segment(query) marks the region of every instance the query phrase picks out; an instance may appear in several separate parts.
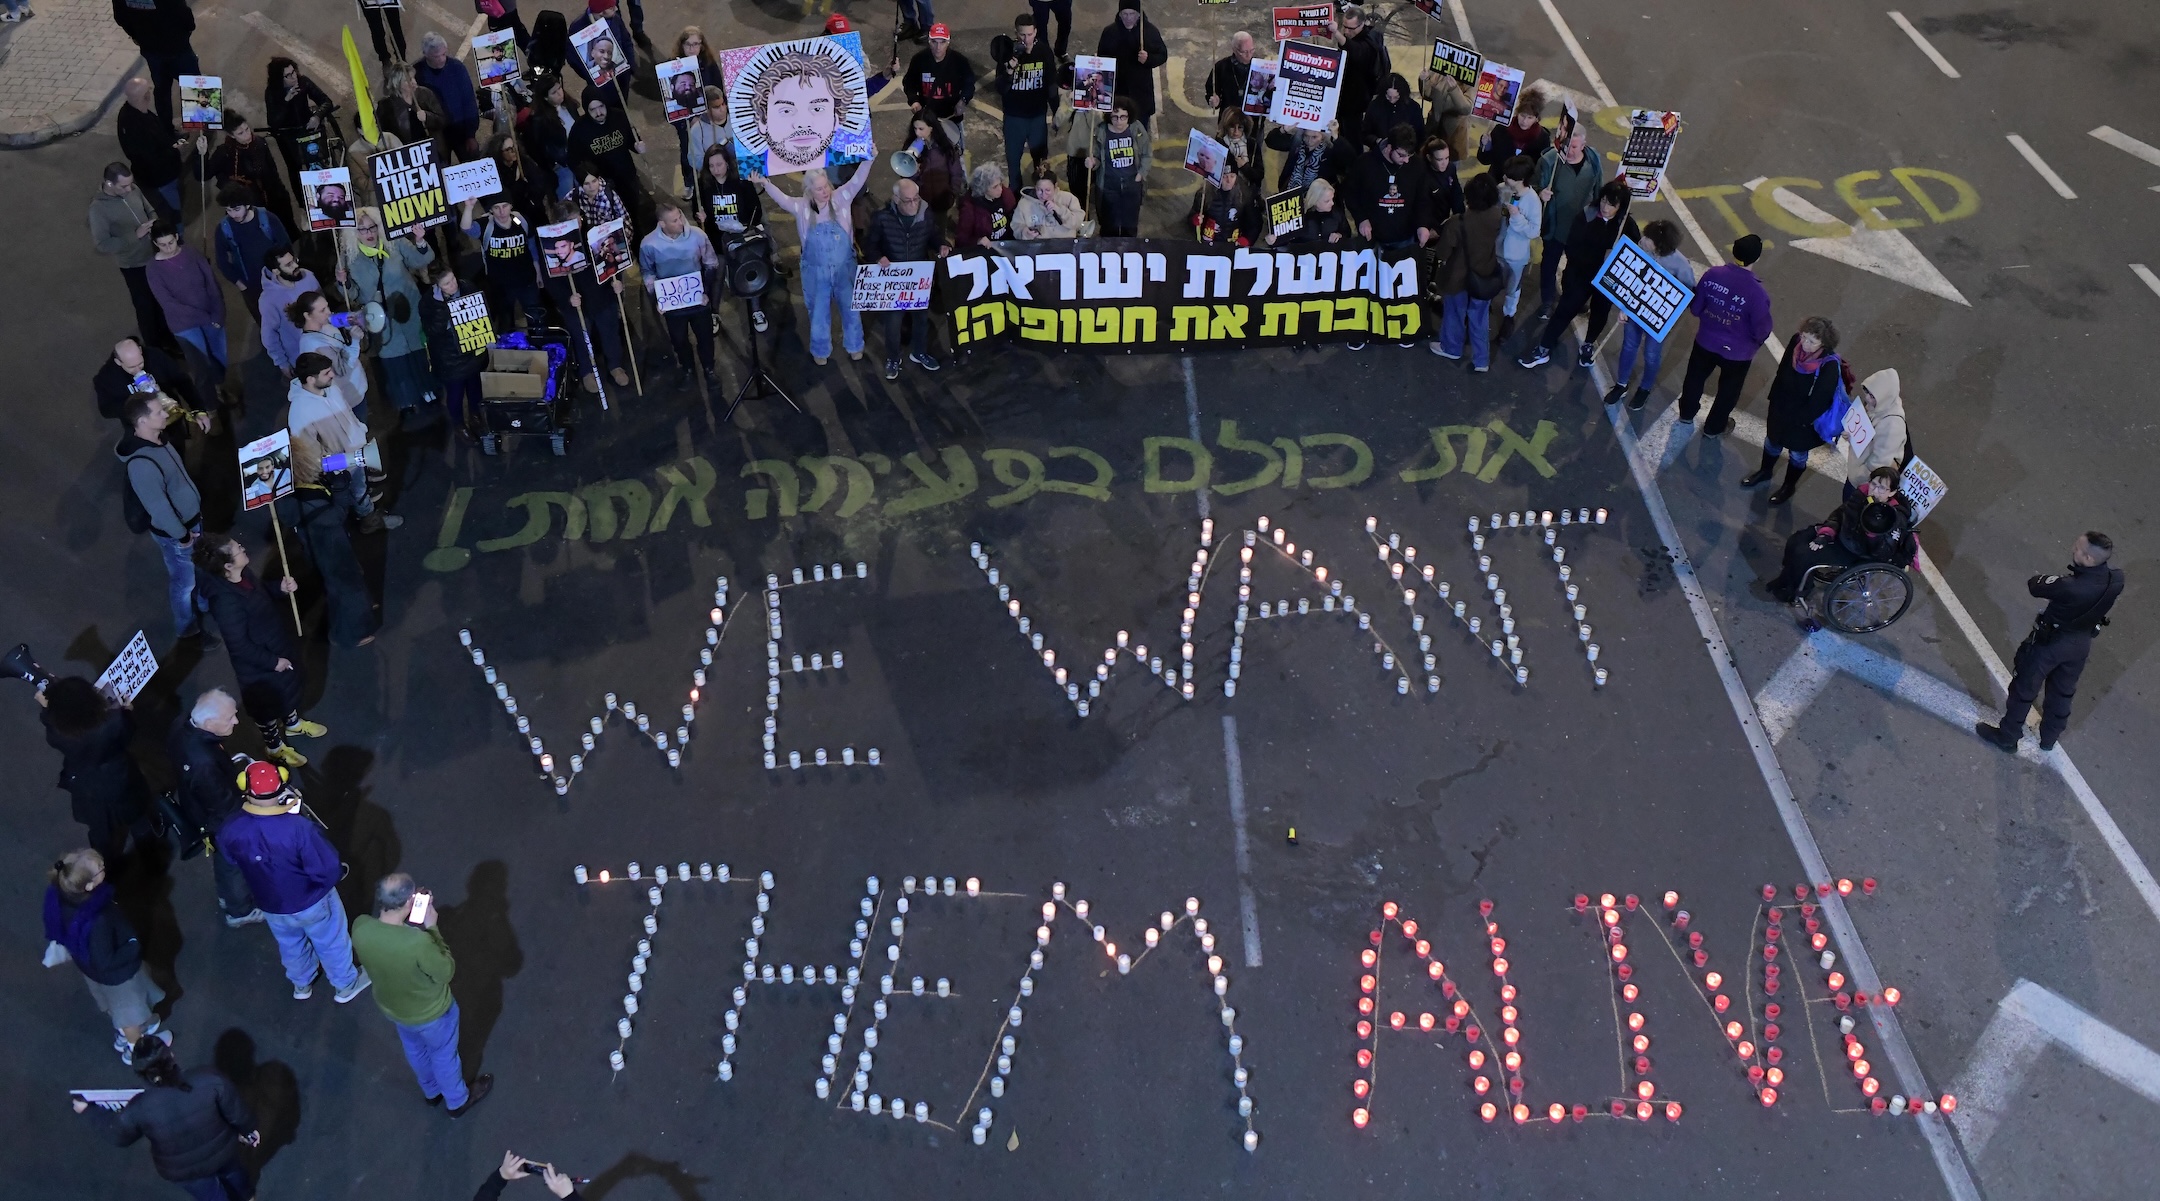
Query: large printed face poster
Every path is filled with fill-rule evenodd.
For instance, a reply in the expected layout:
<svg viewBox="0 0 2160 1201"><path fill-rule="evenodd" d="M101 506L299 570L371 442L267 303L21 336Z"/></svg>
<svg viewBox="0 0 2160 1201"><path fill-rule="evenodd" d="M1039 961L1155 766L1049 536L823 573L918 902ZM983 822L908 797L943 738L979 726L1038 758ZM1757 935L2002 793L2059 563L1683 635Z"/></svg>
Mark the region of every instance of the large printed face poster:
<svg viewBox="0 0 2160 1201"><path fill-rule="evenodd" d="M479 86L486 87L505 82L516 77L520 69L515 29L505 29L498 32L481 33L472 38Z"/></svg>
<svg viewBox="0 0 2160 1201"><path fill-rule="evenodd" d="M596 281L603 284L611 281L629 264L629 245L623 218L616 218L593 227L587 234Z"/></svg>
<svg viewBox="0 0 2160 1201"><path fill-rule="evenodd" d="M300 179L307 211L308 229L314 231L356 227L356 213L351 194L350 168L338 167L321 170L300 172Z"/></svg>
<svg viewBox="0 0 2160 1201"><path fill-rule="evenodd" d="M183 129L191 131L222 129L222 78L217 76L184 75L178 77L181 112L180 116Z"/></svg>
<svg viewBox="0 0 2160 1201"><path fill-rule="evenodd" d="M588 265L578 220L573 219L539 227L537 233L541 247L545 271L550 278L566 277L586 269Z"/></svg>
<svg viewBox="0 0 2160 1201"><path fill-rule="evenodd" d="M1115 96L1116 70L1116 58L1081 55L1074 58L1073 106L1076 111L1094 111L1107 114L1113 110Z"/></svg>
<svg viewBox="0 0 2160 1201"><path fill-rule="evenodd" d="M1241 109L1246 115L1258 118L1265 118L1271 106L1278 72L1278 60L1272 59L1256 59L1251 62L1246 91L1242 99Z"/></svg>
<svg viewBox="0 0 2160 1201"><path fill-rule="evenodd" d="M683 122L704 114L706 106L698 60L694 55L657 64L656 72L664 103L664 117L671 123Z"/></svg>
<svg viewBox="0 0 2160 1201"><path fill-rule="evenodd" d="M448 205L441 179L441 170L434 157L435 144L431 139L393 150L378 151L370 160L387 236L393 239L449 221Z"/></svg>
<svg viewBox="0 0 2160 1201"><path fill-rule="evenodd" d="M1228 149L1223 143L1196 128L1190 131L1184 162L1185 168L1200 176L1212 186L1224 187L1229 169Z"/></svg>
<svg viewBox="0 0 2160 1201"><path fill-rule="evenodd" d="M1341 92L1344 72L1344 51L1337 47L1293 40L1282 45L1276 86L1268 118L1272 123L1303 129L1326 129L1335 116Z"/></svg>
<svg viewBox="0 0 2160 1201"><path fill-rule="evenodd" d="M1511 120L1524 80L1524 71L1486 60L1481 66L1472 98L1472 116L1503 124Z"/></svg>
<svg viewBox="0 0 2160 1201"><path fill-rule="evenodd" d="M281 429L241 447L237 453L242 484L244 508L250 511L268 506L276 500L294 494L294 483L290 457L290 429Z"/></svg>
<svg viewBox="0 0 2160 1201"><path fill-rule="evenodd" d="M864 161L875 155L860 34L850 33L724 50L720 58L738 167L743 174L781 175Z"/></svg>
<svg viewBox="0 0 2160 1201"><path fill-rule="evenodd" d="M570 41L594 86L607 87L623 69L624 57L621 48L616 41L612 22L598 21L571 35Z"/></svg>

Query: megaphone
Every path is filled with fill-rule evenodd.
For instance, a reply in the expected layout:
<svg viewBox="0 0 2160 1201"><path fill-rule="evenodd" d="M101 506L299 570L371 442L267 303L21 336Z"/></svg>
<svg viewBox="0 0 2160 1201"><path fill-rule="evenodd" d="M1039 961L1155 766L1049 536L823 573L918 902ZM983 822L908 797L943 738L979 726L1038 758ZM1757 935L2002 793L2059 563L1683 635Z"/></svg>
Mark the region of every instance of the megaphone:
<svg viewBox="0 0 2160 1201"><path fill-rule="evenodd" d="M369 301L363 305L363 325L368 333L381 334L388 325L386 313L382 305L374 301Z"/></svg>
<svg viewBox="0 0 2160 1201"><path fill-rule="evenodd" d="M889 165L894 172L903 178L912 178L918 173L919 165L916 156L905 150L895 150L888 159Z"/></svg>
<svg viewBox="0 0 2160 1201"><path fill-rule="evenodd" d="M36 661L27 643L19 643L0 660L0 671L41 689L55 678Z"/></svg>

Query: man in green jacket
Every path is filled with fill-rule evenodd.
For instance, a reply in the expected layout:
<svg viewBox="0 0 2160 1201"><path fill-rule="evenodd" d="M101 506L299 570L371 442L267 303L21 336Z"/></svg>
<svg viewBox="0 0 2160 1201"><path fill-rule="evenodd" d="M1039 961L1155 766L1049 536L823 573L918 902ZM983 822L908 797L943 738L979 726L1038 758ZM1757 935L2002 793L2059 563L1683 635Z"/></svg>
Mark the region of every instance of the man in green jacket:
<svg viewBox="0 0 2160 1201"><path fill-rule="evenodd" d="M352 952L373 980L378 1007L396 1025L407 1057L429 1105L448 1104L450 1117L458 1118L479 1103L492 1089L492 1075L482 1073L467 1087L458 1053L459 1011L449 989L456 963L436 927L438 914L430 894L418 893L411 875L395 872L381 879L376 888L376 913L355 918L351 932ZM417 895L425 900L424 919L416 925L411 919Z"/></svg>
<svg viewBox="0 0 2160 1201"><path fill-rule="evenodd" d="M1577 122L1564 143L1543 152L1533 179L1544 206L1544 243L1540 274L1540 318L1549 317L1559 296L1558 272L1571 235L1605 181L1603 159L1587 149L1587 127Z"/></svg>

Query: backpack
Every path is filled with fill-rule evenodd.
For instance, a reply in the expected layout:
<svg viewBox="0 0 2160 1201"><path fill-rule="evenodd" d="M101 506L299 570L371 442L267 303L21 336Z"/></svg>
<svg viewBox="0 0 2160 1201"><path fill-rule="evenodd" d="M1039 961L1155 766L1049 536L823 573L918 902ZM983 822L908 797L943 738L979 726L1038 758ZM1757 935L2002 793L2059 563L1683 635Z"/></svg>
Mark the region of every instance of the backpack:
<svg viewBox="0 0 2160 1201"><path fill-rule="evenodd" d="M140 534L150 532L152 525L151 517L137 495L131 483L124 482L122 493L123 517L127 528L131 533Z"/></svg>
<svg viewBox="0 0 2160 1201"><path fill-rule="evenodd" d="M1825 443L1834 443L1841 434L1845 417L1852 403L1852 397L1845 387L1842 361L1837 356L1832 355L1825 357L1818 368L1818 373L1827 370L1833 372L1834 390L1830 405L1813 423L1814 430Z"/></svg>

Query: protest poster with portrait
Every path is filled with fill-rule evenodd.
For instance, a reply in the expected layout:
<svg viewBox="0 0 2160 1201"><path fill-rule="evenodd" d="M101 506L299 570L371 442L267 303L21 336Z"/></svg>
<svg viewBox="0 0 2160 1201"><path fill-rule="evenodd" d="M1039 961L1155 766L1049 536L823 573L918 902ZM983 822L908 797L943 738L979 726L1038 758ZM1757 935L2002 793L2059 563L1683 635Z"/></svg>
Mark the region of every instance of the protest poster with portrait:
<svg viewBox="0 0 2160 1201"><path fill-rule="evenodd" d="M657 309L663 313L684 309L705 307L707 300L703 275L699 271L682 275L653 280L653 291Z"/></svg>
<svg viewBox="0 0 2160 1201"><path fill-rule="evenodd" d="M1278 60L1271 58L1263 60L1256 58L1250 65L1247 85L1240 109L1248 116L1265 118L1271 106L1279 67Z"/></svg>
<svg viewBox="0 0 2160 1201"><path fill-rule="evenodd" d="M357 215L351 192L351 171L346 166L300 173L309 231L317 231L355 227Z"/></svg>
<svg viewBox="0 0 2160 1201"><path fill-rule="evenodd" d="M1094 111L1108 114L1112 111L1116 92L1116 58L1081 55L1073 59L1073 106L1076 111Z"/></svg>
<svg viewBox="0 0 2160 1201"><path fill-rule="evenodd" d="M1326 129L1335 116L1344 79L1345 53L1340 47L1293 40L1282 45L1277 82L1267 120L1276 124L1302 129Z"/></svg>
<svg viewBox="0 0 2160 1201"><path fill-rule="evenodd" d="M1591 281L1594 288L1611 301L1629 319L1660 343L1666 340L1686 312L1695 292L1653 259L1648 250L1629 237L1619 238Z"/></svg>
<svg viewBox="0 0 2160 1201"><path fill-rule="evenodd" d="M1900 476L1899 491L1910 502L1913 514L1912 523L1916 526L1929 515L1947 492L1947 484L1934 469L1916 456L1907 461Z"/></svg>
<svg viewBox="0 0 2160 1201"><path fill-rule="evenodd" d="M865 161L875 154L860 33L847 33L724 50L720 58L738 169L742 174L775 176Z"/></svg>
<svg viewBox="0 0 2160 1201"><path fill-rule="evenodd" d="M923 311L928 309L935 278L936 261L894 262L882 265L873 261L857 265L852 294L854 307L858 312Z"/></svg>
<svg viewBox="0 0 2160 1201"><path fill-rule="evenodd" d="M622 49L617 43L612 21L596 20L584 29L571 34L570 41L594 87L607 87L624 69L625 58Z"/></svg>
<svg viewBox="0 0 2160 1201"><path fill-rule="evenodd" d="M496 161L491 158L482 158L444 168L443 181L447 202L457 204L469 199L489 197L503 190Z"/></svg>
<svg viewBox="0 0 2160 1201"><path fill-rule="evenodd" d="M1333 6L1330 2L1286 7L1273 7L1272 16L1275 39L1280 42L1302 39L1327 37L1332 26Z"/></svg>
<svg viewBox="0 0 2160 1201"><path fill-rule="evenodd" d="M294 483L290 453L290 430L282 428L273 433L240 447L238 454L244 509L250 511L269 506L276 500L294 494Z"/></svg>
<svg viewBox="0 0 2160 1201"><path fill-rule="evenodd" d="M449 222L448 203L443 189L441 169L435 158L435 142L428 140L391 150L378 151L370 160L387 238L401 237Z"/></svg>
<svg viewBox="0 0 2160 1201"><path fill-rule="evenodd" d="M131 704L157 673L159 665L143 631L139 629L93 685L98 692L122 704Z"/></svg>
<svg viewBox="0 0 2160 1201"><path fill-rule="evenodd" d="M1486 60L1480 67L1472 97L1472 115L1501 124L1511 120L1524 80L1524 71Z"/></svg>
<svg viewBox="0 0 2160 1201"><path fill-rule="evenodd" d="M518 76L520 69L515 29L505 29L500 31L476 34L471 40L476 64L476 76L479 86L487 87L507 82Z"/></svg>
<svg viewBox="0 0 2160 1201"><path fill-rule="evenodd" d="M1662 181L1680 129L1680 114L1675 111L1632 109L1629 116L1629 135L1622 152L1619 173L1627 183L1633 196L1646 200L1654 198Z"/></svg>
<svg viewBox="0 0 2160 1201"><path fill-rule="evenodd" d="M1227 145L1196 128L1190 129L1184 162L1185 168L1200 176L1210 184L1219 187L1224 186L1229 169L1229 158Z"/></svg>
<svg viewBox="0 0 2160 1201"><path fill-rule="evenodd" d="M1303 207L1304 192L1300 190L1290 190L1265 198L1265 217L1269 232L1278 239L1304 228Z"/></svg>
<svg viewBox="0 0 2160 1201"><path fill-rule="evenodd" d="M706 106L698 59L692 56L659 63L655 69L663 99L665 119L671 123L683 122L705 114Z"/></svg>
<svg viewBox="0 0 2160 1201"><path fill-rule="evenodd" d="M178 77L180 104L180 119L183 130L191 131L222 129L222 80L220 76L183 75Z"/></svg>
<svg viewBox="0 0 2160 1201"><path fill-rule="evenodd" d="M595 226L586 233L596 282L606 283L612 280L626 268L630 260L630 248L624 218L616 218Z"/></svg>
<svg viewBox="0 0 2160 1201"><path fill-rule="evenodd" d="M563 278L588 268L588 262L580 232L580 222L575 218L561 222L540 226L536 232L540 242L544 269L550 278Z"/></svg>
<svg viewBox="0 0 2160 1201"><path fill-rule="evenodd" d="M1436 37L1429 66L1435 73L1454 79L1467 91L1473 91L1476 87L1484 60L1479 51Z"/></svg>
<svg viewBox="0 0 2160 1201"><path fill-rule="evenodd" d="M484 351L496 341L485 294L481 292L465 292L447 299L454 333L457 339L459 353L470 354Z"/></svg>

